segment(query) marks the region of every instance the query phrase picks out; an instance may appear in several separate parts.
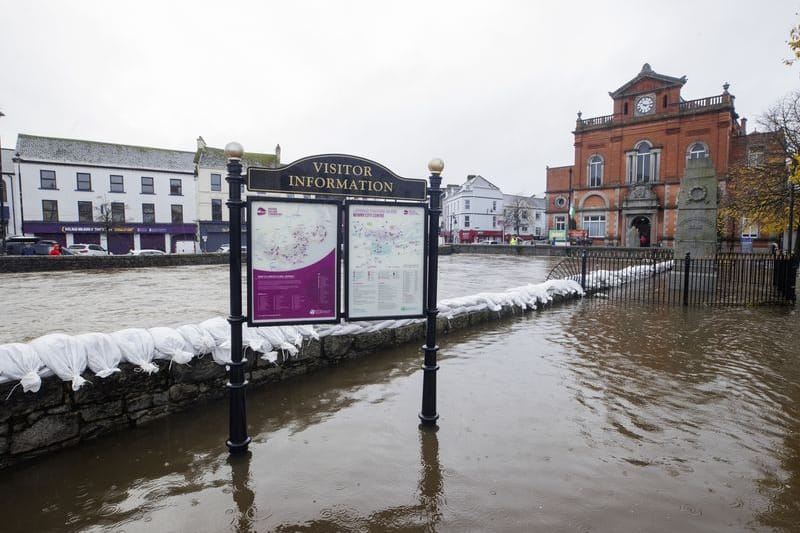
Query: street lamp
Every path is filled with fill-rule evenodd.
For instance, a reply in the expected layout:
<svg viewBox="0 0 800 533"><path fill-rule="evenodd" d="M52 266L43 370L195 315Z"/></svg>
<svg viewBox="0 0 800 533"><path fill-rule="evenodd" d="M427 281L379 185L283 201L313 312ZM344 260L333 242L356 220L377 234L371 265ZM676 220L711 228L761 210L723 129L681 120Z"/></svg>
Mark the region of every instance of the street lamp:
<svg viewBox="0 0 800 533"><path fill-rule="evenodd" d="M2 143L0 143L0 240L0 252L5 253L6 235L6 228L7 222L5 214L5 199L6 193L5 182L5 178L3 174L2 163ZM0 117L6 116L1 110L0 112Z"/></svg>

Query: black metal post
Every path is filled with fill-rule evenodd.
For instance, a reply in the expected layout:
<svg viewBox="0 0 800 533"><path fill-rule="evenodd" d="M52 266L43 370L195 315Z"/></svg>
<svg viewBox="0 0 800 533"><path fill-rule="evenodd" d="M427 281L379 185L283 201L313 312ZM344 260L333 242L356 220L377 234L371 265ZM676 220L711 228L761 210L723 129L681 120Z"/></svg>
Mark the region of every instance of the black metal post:
<svg viewBox="0 0 800 533"><path fill-rule="evenodd" d="M424 352L422 407L419 417L423 425L435 425L439 416L436 410L436 380L439 367L437 363L436 326L438 312L437 303L438 253L439 218L441 213L441 175L444 165L443 161L439 159L434 159L429 162L428 167L430 172L429 205L427 295L426 316L426 344L422 348Z"/></svg>
<svg viewBox="0 0 800 533"><path fill-rule="evenodd" d="M689 290L690 263L691 261L690 254L688 251L685 256L684 272L683 301L683 306L688 306Z"/></svg>
<svg viewBox="0 0 800 533"><path fill-rule="evenodd" d="M794 252L793 247L794 217L795 186L792 182L789 183L790 191L789 220L788 223L788 237L787 250L790 255Z"/></svg>
<svg viewBox="0 0 800 533"><path fill-rule="evenodd" d="M241 158L243 154L243 148L239 143L231 142L225 148L227 159L227 181L229 185L229 199L227 203L229 210L229 224L230 246L229 255L230 277L230 313L228 320L231 327L231 358L232 362L229 366L229 379L226 386L229 390L230 409L229 418L229 438L226 442L231 454L245 453L251 440L247 433L246 410L246 399L245 395L247 383L245 376L242 345L242 325L246 318L242 314L242 290L241 229L242 211L244 203L241 199L241 188L243 183Z"/></svg>
<svg viewBox="0 0 800 533"><path fill-rule="evenodd" d="M581 254L581 286L584 291L586 290L586 286L587 264L587 251L584 249Z"/></svg>

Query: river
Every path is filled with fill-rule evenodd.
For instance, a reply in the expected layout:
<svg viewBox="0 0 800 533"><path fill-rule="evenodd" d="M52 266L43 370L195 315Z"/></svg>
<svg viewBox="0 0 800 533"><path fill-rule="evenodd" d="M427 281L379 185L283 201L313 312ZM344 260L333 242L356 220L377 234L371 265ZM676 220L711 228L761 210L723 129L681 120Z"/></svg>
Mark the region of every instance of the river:
<svg viewBox="0 0 800 533"><path fill-rule="evenodd" d="M216 532L221 531L331 532L338 531L485 531L646 532L797 531L800 520L800 367L797 363L798 317L794 308L660 308L610 300L587 299L484 325L483 329L456 332L440 338L438 389L439 431L422 431L417 427L422 383L418 346L401 347L294 380L247 392L251 455L231 461L226 448L227 402L209 405L0 472L0 501L4 531ZM456 256L441 258L442 297L502 289L544 279L552 260L487 256ZM225 290L215 288L213 298L171 294L150 312L165 325L186 323L228 310ZM196 281L196 274L212 276L205 266L186 273L118 272L119 277ZM91 317L90 329L104 331L129 325L81 307L64 316ZM145 326L151 315L125 308L116 312ZM96 287L110 299L118 291ZM23 336L39 335L43 330L31 328ZM42 285L62 275L46 274ZM144 298L131 288L130 298Z"/></svg>

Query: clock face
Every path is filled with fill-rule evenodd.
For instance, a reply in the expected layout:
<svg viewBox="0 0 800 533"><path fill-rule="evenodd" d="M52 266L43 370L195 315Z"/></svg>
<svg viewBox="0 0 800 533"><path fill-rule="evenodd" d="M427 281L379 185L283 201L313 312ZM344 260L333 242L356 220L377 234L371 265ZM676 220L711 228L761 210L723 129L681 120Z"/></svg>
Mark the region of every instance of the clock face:
<svg viewBox="0 0 800 533"><path fill-rule="evenodd" d="M649 113L654 110L655 104L653 97L649 96L643 96L637 101L636 105L636 109L638 113L643 114Z"/></svg>

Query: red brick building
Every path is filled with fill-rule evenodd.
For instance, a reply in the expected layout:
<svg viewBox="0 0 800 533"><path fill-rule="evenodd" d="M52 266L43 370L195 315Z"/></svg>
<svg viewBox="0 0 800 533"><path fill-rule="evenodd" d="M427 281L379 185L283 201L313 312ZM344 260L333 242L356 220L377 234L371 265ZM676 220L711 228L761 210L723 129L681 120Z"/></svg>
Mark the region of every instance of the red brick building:
<svg viewBox="0 0 800 533"><path fill-rule="evenodd" d="M547 167L547 216L550 229L586 229L593 245L637 246L641 244L672 246L677 222L677 201L687 159L710 158L723 194L729 165L753 153L764 152L764 134L746 135L746 119L739 120L734 107L734 98L725 83L722 94L686 101L680 94L687 77L677 78L657 73L646 63L635 77L610 94L613 101L613 114L584 119L579 111L574 132L575 161L571 166Z"/></svg>

